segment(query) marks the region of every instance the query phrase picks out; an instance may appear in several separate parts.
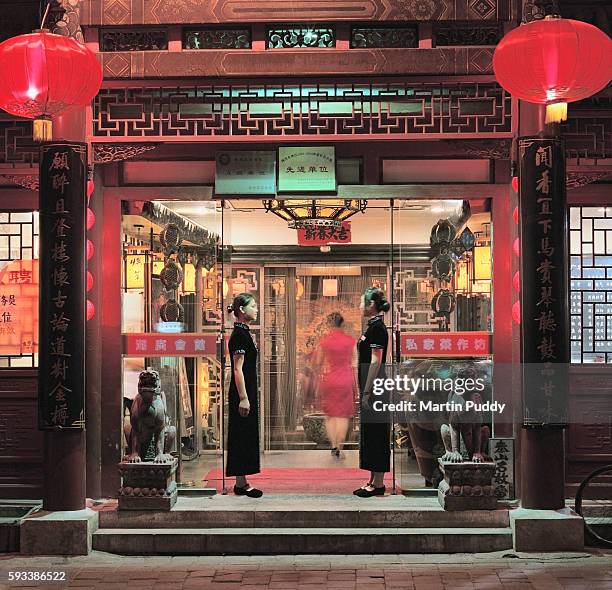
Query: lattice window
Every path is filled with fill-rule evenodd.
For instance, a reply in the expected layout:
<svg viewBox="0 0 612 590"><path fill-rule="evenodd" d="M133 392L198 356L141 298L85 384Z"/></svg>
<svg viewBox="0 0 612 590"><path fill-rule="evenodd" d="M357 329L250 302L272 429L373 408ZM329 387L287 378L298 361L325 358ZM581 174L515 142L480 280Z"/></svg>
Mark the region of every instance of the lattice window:
<svg viewBox="0 0 612 590"><path fill-rule="evenodd" d="M571 326L571 363L612 363L612 207L570 207L570 304Z"/></svg>
<svg viewBox="0 0 612 590"><path fill-rule="evenodd" d="M336 46L336 33L334 27L320 24L314 25L302 24L300 25L276 25L267 29L267 49L274 49L317 48L331 48Z"/></svg>
<svg viewBox="0 0 612 590"><path fill-rule="evenodd" d="M122 29L118 30L110 29L102 29L100 33L100 50L104 52L152 51L153 50L168 50L168 34L166 30L134 29Z"/></svg>
<svg viewBox="0 0 612 590"><path fill-rule="evenodd" d="M248 28L206 27L197 29L191 28L183 30L183 48L192 50L209 49L250 49L252 46L252 41L251 30Z"/></svg>
<svg viewBox="0 0 612 590"><path fill-rule="evenodd" d="M38 366L37 344L38 340L38 279L38 239L39 233L38 212L0 212L0 368L29 368Z"/></svg>
<svg viewBox="0 0 612 590"><path fill-rule="evenodd" d="M398 26L356 26L351 29L351 48L414 48L418 47L418 30L416 25L402 25Z"/></svg>
<svg viewBox="0 0 612 590"><path fill-rule="evenodd" d="M20 119L18 120L12 120L0 121L0 162L5 163L16 163L33 164L38 162L39 156L39 145L34 143L32 137L32 121Z"/></svg>
<svg viewBox="0 0 612 590"><path fill-rule="evenodd" d="M120 137L142 138L181 137L189 136L212 140L228 136L245 138L261 136L297 140L301 137L348 139L379 137L402 138L426 135L430 137L461 136L482 138L511 136L511 97L495 83L472 83L445 85L430 83L407 83L402 81L379 83L338 83L312 81L307 84L257 84L241 83L222 85L102 89L94 101L94 136L107 138Z"/></svg>

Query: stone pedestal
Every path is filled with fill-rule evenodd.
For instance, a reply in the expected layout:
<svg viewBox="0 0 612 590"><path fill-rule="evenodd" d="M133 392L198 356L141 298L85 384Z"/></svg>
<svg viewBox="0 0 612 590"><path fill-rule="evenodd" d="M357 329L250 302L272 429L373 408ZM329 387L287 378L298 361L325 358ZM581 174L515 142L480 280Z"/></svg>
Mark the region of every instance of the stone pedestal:
<svg viewBox="0 0 612 590"><path fill-rule="evenodd" d="M179 459L173 458L171 463L162 463L146 462L136 463L120 462L119 471L122 478L122 486L119 491L118 504L118 510L156 510L167 511L173 507L177 499L177 487L175 477Z"/></svg>
<svg viewBox="0 0 612 590"><path fill-rule="evenodd" d="M564 551L584 551L584 522L582 518L569 508L565 508L557 510L537 510L518 508L510 512L510 521L513 537L513 543L515 551L530 552L555 551L559 552Z"/></svg>
<svg viewBox="0 0 612 590"><path fill-rule="evenodd" d="M471 462L453 463L439 460L440 468L444 476L438 487L438 498L441 505L445 510L455 511L468 510L492 510L497 508L497 500L494 489L493 481L495 469L495 462L477 463Z"/></svg>
<svg viewBox="0 0 612 590"><path fill-rule="evenodd" d="M92 549L92 535L98 528L99 513L86 508L85 510L57 512L40 511L32 514L23 520L20 527L20 553L24 555L87 555Z"/></svg>

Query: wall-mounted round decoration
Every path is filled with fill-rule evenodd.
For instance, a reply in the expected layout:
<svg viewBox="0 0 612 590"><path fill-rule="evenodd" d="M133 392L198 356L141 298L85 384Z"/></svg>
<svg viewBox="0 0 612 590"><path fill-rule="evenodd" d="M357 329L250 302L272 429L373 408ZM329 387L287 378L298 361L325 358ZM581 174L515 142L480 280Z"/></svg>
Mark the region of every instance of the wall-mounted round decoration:
<svg viewBox="0 0 612 590"><path fill-rule="evenodd" d="M448 254L441 254L432 259L432 275L439 280L446 282L450 282L454 274L456 264L454 259Z"/></svg>
<svg viewBox="0 0 612 590"><path fill-rule="evenodd" d="M167 322L184 322L184 310L183 306L174 299L170 299L165 303L161 305L160 310L160 317L162 321Z"/></svg>
<svg viewBox="0 0 612 590"><path fill-rule="evenodd" d="M182 241L182 237L181 237L179 228L175 223L170 223L160 232L160 241L165 250L176 251L180 245Z"/></svg>
<svg viewBox="0 0 612 590"><path fill-rule="evenodd" d="M451 221L447 219L440 219L432 228L430 238L430 244L433 248L443 243L449 244L455 238L457 230Z"/></svg>
<svg viewBox="0 0 612 590"><path fill-rule="evenodd" d="M434 296L432 300L431 305L436 317L441 317L445 316L448 317L450 313L452 313L455 307L455 296L447 289L440 289Z"/></svg>
<svg viewBox="0 0 612 590"><path fill-rule="evenodd" d="M164 287L168 290L173 290L178 288L183 279L183 272L180 266L174 260L168 260L160 273L160 279Z"/></svg>

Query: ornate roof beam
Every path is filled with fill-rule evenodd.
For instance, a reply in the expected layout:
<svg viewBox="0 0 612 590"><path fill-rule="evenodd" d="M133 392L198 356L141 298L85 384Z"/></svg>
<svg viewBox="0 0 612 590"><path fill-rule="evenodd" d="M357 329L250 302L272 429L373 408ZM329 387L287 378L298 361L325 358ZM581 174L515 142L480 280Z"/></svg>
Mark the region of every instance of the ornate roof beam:
<svg viewBox="0 0 612 590"><path fill-rule="evenodd" d="M81 24L92 26L121 26L154 24L223 23L319 22L340 21L366 22L371 21L441 21L464 20L512 20L512 0L291 0L208 0L204 1L184 0L90 0L82 5Z"/></svg>

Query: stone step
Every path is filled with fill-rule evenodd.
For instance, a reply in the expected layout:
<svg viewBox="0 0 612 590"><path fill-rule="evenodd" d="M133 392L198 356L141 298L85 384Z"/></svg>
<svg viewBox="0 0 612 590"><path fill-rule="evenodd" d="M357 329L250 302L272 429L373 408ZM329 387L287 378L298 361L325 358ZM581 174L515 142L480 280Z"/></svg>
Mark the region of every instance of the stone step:
<svg viewBox="0 0 612 590"><path fill-rule="evenodd" d="M146 529L152 527L159 529L201 529L221 526L247 528L267 527L272 528L284 528L289 522L296 528L304 529L325 527L342 528L368 527L383 528L405 527L410 528L501 528L509 526L508 510L451 512L439 509L375 510L302 510L293 508L289 510L235 510L208 510L204 509L188 510L172 510L168 512L136 511L102 511L99 515L99 527L106 529Z"/></svg>
<svg viewBox="0 0 612 590"><path fill-rule="evenodd" d="M510 528L411 528L311 528L307 529L291 528L212 528L180 529L151 528L147 529L99 529L93 536L93 549L121 555L226 555L369 554L432 553L454 553L491 552L512 548L512 534Z"/></svg>

